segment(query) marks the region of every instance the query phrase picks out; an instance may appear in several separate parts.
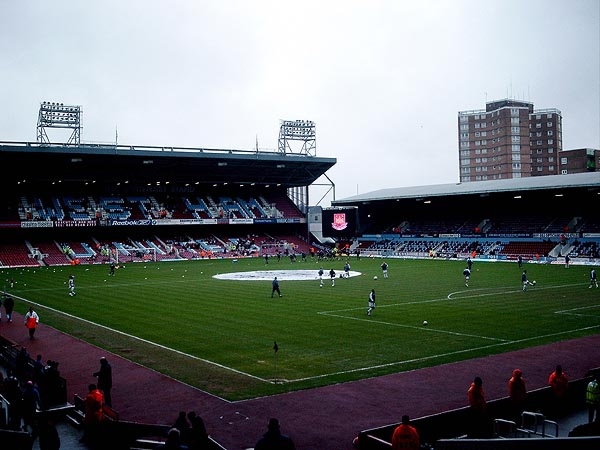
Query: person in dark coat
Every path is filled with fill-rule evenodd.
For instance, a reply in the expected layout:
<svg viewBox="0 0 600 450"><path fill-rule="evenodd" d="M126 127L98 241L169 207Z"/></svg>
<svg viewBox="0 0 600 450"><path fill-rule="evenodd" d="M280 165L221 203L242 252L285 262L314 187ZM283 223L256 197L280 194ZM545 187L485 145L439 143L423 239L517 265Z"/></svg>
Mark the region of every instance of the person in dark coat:
<svg viewBox="0 0 600 450"><path fill-rule="evenodd" d="M112 407L111 389L112 387L112 368L110 364L106 358L102 357L100 360L100 367L99 371L95 372L92 376L97 377L97 388L103 392L104 396L104 402L107 406Z"/></svg>
<svg viewBox="0 0 600 450"><path fill-rule="evenodd" d="M281 433L278 419L274 418L270 418L268 425L268 430L255 445L255 450L295 450L295 445L292 439L288 436Z"/></svg>

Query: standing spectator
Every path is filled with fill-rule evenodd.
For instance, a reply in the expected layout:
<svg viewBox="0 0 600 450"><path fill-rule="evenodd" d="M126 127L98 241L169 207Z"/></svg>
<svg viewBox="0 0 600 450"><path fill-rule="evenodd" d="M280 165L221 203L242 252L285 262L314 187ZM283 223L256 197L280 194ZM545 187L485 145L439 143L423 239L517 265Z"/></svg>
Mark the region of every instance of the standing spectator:
<svg viewBox="0 0 600 450"><path fill-rule="evenodd" d="M190 450L207 450L210 446L209 437L203 420L201 416L197 415L193 410L188 413L188 417L190 424L190 429L187 437L187 442L185 442L188 446Z"/></svg>
<svg viewBox="0 0 600 450"><path fill-rule="evenodd" d="M275 293L277 292L278 296L281 297L282 297L281 290L280 292L279 282L276 276L273 280L272 283L272 289L271 298L273 298Z"/></svg>
<svg viewBox="0 0 600 450"><path fill-rule="evenodd" d="M562 366L558 364L555 369L550 375L548 380L548 384L551 388L552 400L549 409L551 414L552 414L556 417L562 416L566 412L568 393L568 376L563 370Z"/></svg>
<svg viewBox="0 0 600 450"><path fill-rule="evenodd" d="M96 372L94 372L92 376L97 377L97 388L103 392L104 398L104 403L110 407L112 407L111 389L112 387L112 368L109 362L105 357L100 357L100 369Z"/></svg>
<svg viewBox="0 0 600 450"><path fill-rule="evenodd" d="M38 314L34 311L32 306L30 306L29 310L26 314L24 320L25 325L28 329L29 336L31 340L33 339L36 331L37 326L39 323L39 318Z"/></svg>
<svg viewBox="0 0 600 450"><path fill-rule="evenodd" d="M288 436L281 433L278 419L274 418L270 418L268 425L268 431L259 439L254 448L256 450L295 450L295 445L292 439Z"/></svg>
<svg viewBox="0 0 600 450"><path fill-rule="evenodd" d="M479 376L475 377L468 390L469 416L469 426L468 436L471 438L486 438L490 436L491 432L488 419L487 404L482 384L482 380Z"/></svg>
<svg viewBox="0 0 600 450"><path fill-rule="evenodd" d="M383 261L381 265L382 272L384 280L386 278L388 278L388 265L386 261Z"/></svg>
<svg viewBox="0 0 600 450"><path fill-rule="evenodd" d="M334 287L335 285L335 278L336 274L333 268L331 270L330 268L329 274L331 281L331 286Z"/></svg>
<svg viewBox="0 0 600 450"><path fill-rule="evenodd" d="M190 424L188 421L185 411L180 411L172 427L173 428L177 428L181 433L183 439L188 433L190 428Z"/></svg>
<svg viewBox="0 0 600 450"><path fill-rule="evenodd" d="M595 421L600 422L600 383L598 382L598 378L596 375L588 384L586 390L586 404L588 408L588 422L591 423Z"/></svg>
<svg viewBox="0 0 600 450"><path fill-rule="evenodd" d="M468 267L463 270L463 274L465 281L465 286L468 287L469 287L469 283L471 271Z"/></svg>
<svg viewBox="0 0 600 450"><path fill-rule="evenodd" d="M4 305L6 316L6 318L9 323L12 322L12 315L14 307L14 300L12 296L5 294Z"/></svg>
<svg viewBox="0 0 600 450"><path fill-rule="evenodd" d="M74 275L70 275L68 281L68 290L69 296L75 296L75 286Z"/></svg>
<svg viewBox="0 0 600 450"><path fill-rule="evenodd" d="M367 315L370 316L372 315L372 311L375 309L376 305L376 294L374 289L371 289L368 299L368 306Z"/></svg>
<svg viewBox="0 0 600 450"><path fill-rule="evenodd" d="M41 401L39 392L33 381L29 380L26 384L22 396L22 409L23 427L24 431L28 431L33 435L37 434L36 417L36 412L40 407Z"/></svg>
<svg viewBox="0 0 600 450"><path fill-rule="evenodd" d="M84 433L80 441L91 444L94 446L99 442L99 430L104 417L103 412L104 397L101 391L97 389L97 385L92 383L88 385L88 393L83 401L84 413Z"/></svg>
<svg viewBox="0 0 600 450"><path fill-rule="evenodd" d="M420 450L420 437L415 427L410 424L410 419L408 415L403 415L402 418L401 424L396 427L393 433L391 442L392 450Z"/></svg>
<svg viewBox="0 0 600 450"><path fill-rule="evenodd" d="M512 414L515 421L517 422L525 408L527 393L526 385L522 373L522 369L513 369L512 376L509 380L508 385L509 398L511 403Z"/></svg>
<svg viewBox="0 0 600 450"><path fill-rule="evenodd" d="M589 288L592 288L592 286L595 286L595 288L598 288L598 283L596 271L594 268L591 268L590 271L590 283ZM6 300L5 302L5 307L6 305ZM7 315L8 317L8 312Z"/></svg>
<svg viewBox="0 0 600 450"><path fill-rule="evenodd" d="M40 420L39 429L39 433L38 437L39 439L39 450L59 450L61 444L59 435L55 425L55 421L50 417L43 417Z"/></svg>

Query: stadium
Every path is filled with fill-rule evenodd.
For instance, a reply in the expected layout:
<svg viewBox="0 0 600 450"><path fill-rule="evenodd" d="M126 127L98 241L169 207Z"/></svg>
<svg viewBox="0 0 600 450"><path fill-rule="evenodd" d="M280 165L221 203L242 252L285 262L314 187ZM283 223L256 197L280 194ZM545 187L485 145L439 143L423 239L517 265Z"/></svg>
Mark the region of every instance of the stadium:
<svg viewBox="0 0 600 450"><path fill-rule="evenodd" d="M314 155L314 122L292 121L282 123L279 152L111 145L39 142L0 142L1 185L0 262L4 294L15 298L16 324L32 305L43 318L35 339L29 340L23 328L0 322L4 363L10 370L17 347L59 362L64 383L59 403L48 406L58 414L70 414L86 391L100 356L108 356L115 370L114 408L105 409L113 428L111 448L151 448L180 411L196 410L204 419L214 449L252 448L271 417L279 418L284 432L293 436L297 449L389 448L391 433L404 414L410 414L426 442L438 448L475 448L468 439L441 441L466 434L466 391L475 374L483 377L493 413L504 420L507 379L517 365L525 372L536 412L549 402L546 379L556 364L563 364L573 381L571 408L581 410L581 388L600 367L600 293L590 281L590 271L600 265L600 175L593 173L388 189L333 201L329 209L311 203L310 189L337 161ZM557 432L553 442L573 448L594 448L598 439L564 442ZM377 309L367 318L367 293L377 289ZM470 284L466 287L461 274L468 258L474 263ZM272 299L271 281L277 275L283 297ZM27 433L8 429L3 439L26 439ZM68 296L66 281L73 276L77 295ZM537 286L520 285L523 269ZM531 429L532 448L545 448ZM382 262L389 264L390 277L382 278ZM291 151L291 142L301 142L301 151ZM326 269L324 280L319 280L318 269ZM344 278L345 262L352 267Z"/></svg>

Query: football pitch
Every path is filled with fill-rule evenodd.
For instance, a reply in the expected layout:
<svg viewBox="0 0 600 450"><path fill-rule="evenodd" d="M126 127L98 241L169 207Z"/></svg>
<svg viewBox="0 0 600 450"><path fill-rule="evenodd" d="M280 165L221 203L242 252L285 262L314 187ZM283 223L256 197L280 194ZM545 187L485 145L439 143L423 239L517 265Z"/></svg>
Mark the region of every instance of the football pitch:
<svg viewBox="0 0 600 450"><path fill-rule="evenodd" d="M293 262L252 258L171 262L125 263L110 277L108 265L90 265L1 270L3 289L15 297L17 311L24 314L31 304L40 315L41 322L220 397L236 400L350 381L510 351L598 333L600 329L600 289L589 289L589 266L571 265L524 264L530 279L538 282L524 293L521 287L521 271L516 263L474 261L469 288L462 277L465 261L388 259L389 278L382 278L380 258L350 258L351 278L336 278L334 287L327 274L332 267L340 275L346 260ZM377 305L372 315L367 317L368 295L372 288L376 291ZM283 296L271 298L271 279L277 274ZM66 283L70 274L75 276L76 296L70 298ZM320 266L325 270L324 284L321 288L317 273Z"/></svg>

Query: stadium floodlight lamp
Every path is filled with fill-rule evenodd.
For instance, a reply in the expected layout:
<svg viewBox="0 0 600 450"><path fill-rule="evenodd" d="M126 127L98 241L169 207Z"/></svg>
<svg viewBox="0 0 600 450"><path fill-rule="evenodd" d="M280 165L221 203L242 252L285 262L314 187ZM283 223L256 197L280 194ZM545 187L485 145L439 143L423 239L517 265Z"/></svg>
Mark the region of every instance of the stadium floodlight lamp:
<svg viewBox="0 0 600 450"><path fill-rule="evenodd" d="M283 154L290 153L297 153L309 156L315 156L316 145L315 138L316 140L315 122L308 120L283 120L280 125L279 142L279 152ZM295 151L292 147L292 142L298 142L299 151Z"/></svg>
<svg viewBox="0 0 600 450"><path fill-rule="evenodd" d="M81 106L65 106L64 103L44 101L40 105L38 116L37 133L38 142L43 143L50 143L46 130L46 128L67 128L72 129L71 135L66 144L73 144L80 145L81 117Z"/></svg>

